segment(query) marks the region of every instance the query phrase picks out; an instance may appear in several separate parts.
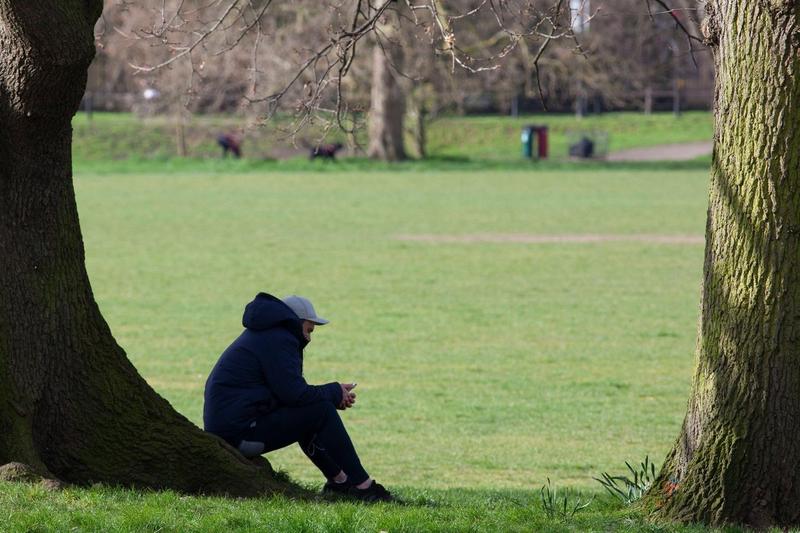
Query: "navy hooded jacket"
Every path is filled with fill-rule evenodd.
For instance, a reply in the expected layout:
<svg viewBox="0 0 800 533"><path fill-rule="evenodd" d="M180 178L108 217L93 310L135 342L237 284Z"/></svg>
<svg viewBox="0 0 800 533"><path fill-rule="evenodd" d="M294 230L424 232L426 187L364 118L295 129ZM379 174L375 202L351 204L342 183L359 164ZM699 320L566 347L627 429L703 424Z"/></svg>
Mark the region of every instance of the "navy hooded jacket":
<svg viewBox="0 0 800 533"><path fill-rule="evenodd" d="M302 333L302 320L282 301L267 293L260 293L245 308L243 319L244 331L222 354L208 378L205 386L203 419L205 430L221 437L235 446L241 441L242 434L259 415L268 413L280 407L301 406L326 400L337 406L342 400L341 385L335 382L317 386L307 384L302 375L303 349L308 343Z"/></svg>

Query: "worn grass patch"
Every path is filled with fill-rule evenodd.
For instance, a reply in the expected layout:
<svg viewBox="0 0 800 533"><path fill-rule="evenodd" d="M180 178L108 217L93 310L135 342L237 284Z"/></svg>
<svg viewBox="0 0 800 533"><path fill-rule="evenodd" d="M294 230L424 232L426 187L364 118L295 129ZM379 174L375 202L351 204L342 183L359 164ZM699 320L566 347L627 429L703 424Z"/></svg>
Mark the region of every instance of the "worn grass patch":
<svg viewBox="0 0 800 533"><path fill-rule="evenodd" d="M570 243L577 244L593 244L615 242L637 242L651 244L678 245L696 245L704 243L704 235L676 235L642 234L617 235L609 234L556 234L550 235L515 233L478 233L474 234L402 234L394 237L402 241L436 243L453 243L472 244L477 243L560 244Z"/></svg>

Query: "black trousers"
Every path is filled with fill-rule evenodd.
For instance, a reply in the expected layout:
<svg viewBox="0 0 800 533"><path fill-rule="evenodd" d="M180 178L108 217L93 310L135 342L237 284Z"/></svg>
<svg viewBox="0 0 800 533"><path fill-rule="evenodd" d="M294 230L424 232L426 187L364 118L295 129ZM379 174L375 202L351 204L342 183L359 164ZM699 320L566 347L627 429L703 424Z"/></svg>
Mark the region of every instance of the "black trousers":
<svg viewBox="0 0 800 533"><path fill-rule="evenodd" d="M326 478L331 479L341 471L345 472L350 483L358 485L370 477L363 467L336 408L331 402L323 401L299 407L282 407L257 419L244 435L240 450L252 443L263 443L263 450L257 453L264 453L285 447L297 442L303 451Z"/></svg>

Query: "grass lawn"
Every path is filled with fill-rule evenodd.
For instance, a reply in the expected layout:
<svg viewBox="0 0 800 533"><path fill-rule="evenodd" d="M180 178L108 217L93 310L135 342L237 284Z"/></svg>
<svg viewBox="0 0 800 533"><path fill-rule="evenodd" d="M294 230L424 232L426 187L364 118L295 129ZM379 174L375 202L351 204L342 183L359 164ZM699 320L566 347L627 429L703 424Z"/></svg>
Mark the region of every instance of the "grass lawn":
<svg viewBox="0 0 800 533"><path fill-rule="evenodd" d="M299 502L279 497L247 500L183 496L170 492L142 492L102 487L87 489L69 489L52 494L37 486L0 483L0 520L4 533L58 531L82 531L122 533L157 532L183 533L189 531L222 532L235 531L254 532L393 532L564 532L610 531L621 532L699 532L707 530L697 526L675 527L646 523L633 510L603 499L594 500L590 507L570 518L550 517L543 511L538 495L530 492L453 490L449 491L432 490L406 491L407 504L363 506L349 503Z"/></svg>
<svg viewBox="0 0 800 533"><path fill-rule="evenodd" d="M411 503L406 506L357 507L350 504L300 503L279 499L243 501L140 493L100 487L51 494L35 487L0 485L0 524L7 518L11 530L91 530L398 531L673 530L643 522L636 512L612 501L591 478L603 472L622 473L625 461L661 460L677 436L689 390L699 302L707 180L706 171L607 170L437 172L320 172L124 174L78 173L76 187L89 271L98 302L116 337L145 378L181 412L200 424L204 380L219 354L240 331L241 308L261 289L281 296L293 293L308 295L331 324L318 329L306 353L306 378L311 382L358 380L359 404L343 415L368 471ZM558 486L598 498L572 519L547 518L537 492L548 477ZM273 464L307 486L319 487L321 478L295 447L267 455Z"/></svg>
<svg viewBox="0 0 800 533"><path fill-rule="evenodd" d="M301 174L83 177L76 182L90 270L98 300L119 341L146 378L192 420L200 422L204 379L217 357L240 330L241 309L258 290L309 295L332 324L319 330L307 351L306 374L310 381L359 381L360 406L345 416L369 468L386 483L437 487L534 488L548 475L566 485L587 486L598 472L644 456L661 457L677 434L688 390L699 295L702 245L614 241L598 243L440 243L399 240L402 235L523 234L539 235L624 234L702 236L706 176L692 173L554 173ZM275 455L275 462L303 481L316 480L316 473L294 449Z"/></svg>
<svg viewBox="0 0 800 533"><path fill-rule="evenodd" d="M543 124L549 127L549 158L557 162L566 160L569 139L575 140L571 132L605 132L608 136L608 147L611 151L662 144L710 140L712 136L712 115L708 112L687 112L677 117L670 113L645 114L630 112L617 112L589 116L579 120L568 114L527 115L517 118L501 116L444 116L431 121L427 131L427 154L435 159L451 162L522 164L520 135L522 127L529 124ZM163 161L177 154L175 121L170 117L151 117L141 118L125 113L94 113L91 118L82 113L74 118L74 158L78 163L128 159L154 159ZM233 116L194 116L186 119L184 133L188 155L193 158L218 158L221 152L214 139L222 132L245 127L243 154L254 162L261 162L266 158L285 159L294 157L307 158L307 145L318 142L323 132L319 124L313 125L299 133L293 141L285 132L291 128L287 118L279 117L264 125L249 125L246 119ZM344 141L344 134L335 128L326 136L327 142ZM362 147L367 146L366 127L358 132L357 140Z"/></svg>
<svg viewBox="0 0 800 533"><path fill-rule="evenodd" d="M242 306L259 291L308 295L331 324L318 329L306 353L306 378L311 382L358 380L359 404L343 415L368 471L411 503L407 506L356 507L349 504L301 503L279 499L243 501L142 493L99 487L51 494L35 487L0 485L0 524L6 519L11 530L149 530L276 530L339 531L660 529L605 496L592 478L604 471L622 473L624 461L661 460L677 436L689 390L699 301L707 172L622 169L618 171L460 172L276 172L266 173L78 174L76 188L90 274L97 299L116 337L145 378L180 411L200 425L204 380L219 354L239 332ZM557 485L599 497L572 520L547 518L537 492L548 477ZM319 475L296 448L268 454L274 465L305 485L319 487Z"/></svg>

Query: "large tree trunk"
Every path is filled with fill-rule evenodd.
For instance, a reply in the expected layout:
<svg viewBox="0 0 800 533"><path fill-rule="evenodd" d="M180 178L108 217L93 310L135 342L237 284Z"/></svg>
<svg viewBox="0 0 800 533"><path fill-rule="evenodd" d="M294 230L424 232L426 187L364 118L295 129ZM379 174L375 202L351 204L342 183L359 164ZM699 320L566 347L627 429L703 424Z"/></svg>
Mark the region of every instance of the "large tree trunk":
<svg viewBox="0 0 800 533"><path fill-rule="evenodd" d="M218 439L201 431L177 412L141 379L113 338L94 301L84 264L84 253L71 175L71 121L85 88L87 68L94 54L93 26L102 8L102 1L56 0L33 2L0 0L0 463L25 462L41 474L80 484L98 482L189 491L251 495L277 488L267 463L252 464Z"/></svg>
<svg viewBox="0 0 800 533"><path fill-rule="evenodd" d="M697 364L688 410L680 436L647 500L662 517L713 524L742 523L756 526L800 524L800 328L800 46L800 3L793 0L716 0L708 3L704 32L714 51L717 75L715 115L715 146L711 179Z"/></svg>
<svg viewBox="0 0 800 533"><path fill-rule="evenodd" d="M402 50L394 38L397 29L390 23L385 21L380 24L380 33L385 37L382 42L382 46L376 45L373 51L373 67L368 131L369 135L368 154L370 158L388 161L397 161L406 159L403 134L404 130L405 99L397 74L393 69L402 68ZM386 3L392 0L382 0Z"/></svg>

